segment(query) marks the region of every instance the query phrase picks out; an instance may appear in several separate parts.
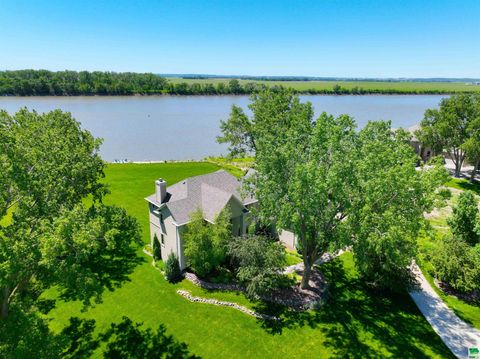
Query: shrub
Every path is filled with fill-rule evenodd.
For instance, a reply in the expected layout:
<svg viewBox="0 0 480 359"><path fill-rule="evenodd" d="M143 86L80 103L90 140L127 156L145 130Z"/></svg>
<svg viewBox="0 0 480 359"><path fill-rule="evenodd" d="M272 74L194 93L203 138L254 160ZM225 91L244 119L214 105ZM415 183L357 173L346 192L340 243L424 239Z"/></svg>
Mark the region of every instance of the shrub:
<svg viewBox="0 0 480 359"><path fill-rule="evenodd" d="M172 283L178 282L182 277L182 274L180 268L179 261L177 257L174 253L170 253L167 259L165 266L165 276L168 281Z"/></svg>
<svg viewBox="0 0 480 359"><path fill-rule="evenodd" d="M224 209L215 219L215 224L208 223L204 220L203 211L199 210L192 213L190 222L183 236L184 244L184 252L187 259L188 266L197 274L201 277L205 277L213 270L225 261L227 244L231 236L230 211Z"/></svg>
<svg viewBox="0 0 480 359"><path fill-rule="evenodd" d="M480 236L480 231L478 218L479 212L477 205L477 201L474 195L471 191L467 191L460 194L457 205L453 209L453 214L448 220L448 224L449 224L455 237L462 239L469 244L473 246L479 242Z"/></svg>
<svg viewBox="0 0 480 359"><path fill-rule="evenodd" d="M232 241L229 245L228 253L232 258L237 267L237 279L246 286L247 295L251 298L255 298L259 296L269 295L275 289L281 286L284 277L281 273L286 263L284 247L278 243L261 236L249 236L245 237L240 237Z"/></svg>
<svg viewBox="0 0 480 359"><path fill-rule="evenodd" d="M447 284L459 292L470 292L476 290L480 290L480 244L472 248L462 239L448 236L441 239L441 244L432 259L436 278Z"/></svg>
<svg viewBox="0 0 480 359"><path fill-rule="evenodd" d="M161 252L161 247L157 236L155 233L153 240L153 257L155 261L160 260L162 259Z"/></svg>

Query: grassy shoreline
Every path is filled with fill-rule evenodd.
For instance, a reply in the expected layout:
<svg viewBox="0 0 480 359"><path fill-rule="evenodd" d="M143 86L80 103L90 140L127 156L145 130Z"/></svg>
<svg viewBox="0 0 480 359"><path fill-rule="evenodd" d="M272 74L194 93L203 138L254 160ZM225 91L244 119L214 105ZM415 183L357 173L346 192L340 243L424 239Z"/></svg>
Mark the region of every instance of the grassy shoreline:
<svg viewBox="0 0 480 359"><path fill-rule="evenodd" d="M413 94L423 95L432 94L451 94L460 92L465 93L473 93L480 92L480 86L467 84L463 82L430 82L374 81L298 81L248 80L240 79L238 81L240 85L252 84L263 85L270 87L281 86L286 88L290 88L299 93L306 94L320 94L329 95L333 94L342 95L364 95L387 94L395 95L406 94L404 95ZM169 82L175 84L184 83L188 85L203 85L211 84L215 86L219 84L227 85L231 79L227 78L215 79L198 79L168 78ZM336 84L340 89L335 90Z"/></svg>

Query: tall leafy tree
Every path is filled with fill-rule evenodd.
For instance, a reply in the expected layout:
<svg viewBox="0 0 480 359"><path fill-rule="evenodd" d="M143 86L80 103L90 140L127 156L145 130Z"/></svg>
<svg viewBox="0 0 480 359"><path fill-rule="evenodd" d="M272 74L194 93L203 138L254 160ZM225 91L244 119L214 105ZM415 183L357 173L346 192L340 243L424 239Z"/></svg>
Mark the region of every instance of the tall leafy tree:
<svg viewBox="0 0 480 359"><path fill-rule="evenodd" d="M447 180L448 176L442 165L438 164L428 169L417 170L415 166L417 158L408 142L408 135L402 131L392 131L390 122L370 122L359 134L359 150L360 154L355 170L358 182L357 193L353 210L349 214L348 221L352 227L354 258L359 271L369 283L378 288L403 289L405 284L412 284L413 277L409 267L416 254L417 248L417 235L424 222L423 213L431 210L436 201L436 188Z"/></svg>
<svg viewBox="0 0 480 359"><path fill-rule="evenodd" d="M421 130L416 133L422 143L432 148L438 153L443 150L447 152L452 159L455 165L455 176L459 178L461 169L467 154L465 144L472 135L471 124L480 117L480 95L476 94L463 94L459 95L454 95L441 101L439 109L428 109L425 113L424 118L421 123Z"/></svg>
<svg viewBox="0 0 480 359"><path fill-rule="evenodd" d="M349 244L353 244L357 263L360 270L374 285L392 287L405 284L410 279L409 266L416 251L415 237L422 225L424 211L430 209L435 201L437 186L446 180L447 174L441 165L436 165L428 170L417 171L415 165L417 158L408 143L408 135L403 131L393 132L389 122L371 123L357 134L354 120L345 115L335 118L324 113L315 121L310 103L300 103L299 99L286 91L267 91L252 96L251 110L254 116L249 117L238 107L233 108L229 120L221 123L222 135L219 140L230 144L230 149L234 154L251 153L255 156L254 166L257 173L245 180L246 188L259 199L259 218L267 223L274 223L277 227L293 231L297 237L305 268L301 286L307 287L312 266L325 252Z"/></svg>
<svg viewBox="0 0 480 359"><path fill-rule="evenodd" d="M252 118L248 118L240 108L233 107L230 119L222 124L223 135L218 140L230 143L232 152L237 153L254 152L256 174L246 179L246 184L258 199L260 203L259 215L265 223L274 222L277 227L291 230L297 235L303 257L305 268L301 284L302 288L308 287L311 269L315 261L320 258L324 252L345 242L346 232L344 218L351 205L356 181L354 172L350 166L355 163L355 140L356 136L354 121L348 116L333 117L323 113L315 122L313 118L313 110L310 103L300 103L299 98L286 91L279 90L278 92L267 91L252 96ZM237 127L235 123L241 123L241 128Z"/></svg>
<svg viewBox="0 0 480 359"><path fill-rule="evenodd" d="M116 276L108 268L119 259L124 259L131 253L130 248L132 241L139 240L139 228L136 222L121 209L101 205L101 199L108 189L99 181L103 176L104 163L98 153L101 141L95 138L67 113L57 110L42 115L22 108L15 116L0 111L0 286L1 316L6 317L13 302L19 302L27 296L20 296L21 293L32 293L54 284L59 284L70 294L87 302L90 297L99 296L105 285L111 285L120 278L121 266ZM87 198L92 204L92 208L85 208L82 204ZM126 265L132 262L125 260Z"/></svg>
<svg viewBox="0 0 480 359"><path fill-rule="evenodd" d="M480 166L480 108L479 110L479 116L475 120L470 123L468 129L470 136L462 146L462 148L465 152L467 161L474 166L470 176L470 182L473 183L475 179L476 174Z"/></svg>

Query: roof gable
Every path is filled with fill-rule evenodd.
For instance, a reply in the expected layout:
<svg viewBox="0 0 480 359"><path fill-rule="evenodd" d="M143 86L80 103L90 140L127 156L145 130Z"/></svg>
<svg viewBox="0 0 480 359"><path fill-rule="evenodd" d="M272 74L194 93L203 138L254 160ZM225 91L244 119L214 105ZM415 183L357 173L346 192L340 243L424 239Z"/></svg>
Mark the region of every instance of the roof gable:
<svg viewBox="0 0 480 359"><path fill-rule="evenodd" d="M156 202L154 194L145 199L158 207L164 205L168 207L178 225L188 223L191 213L198 209L203 210L205 219L212 222L233 196L242 206L257 201L253 198L246 198L242 199L240 192L241 182L232 175L224 170L220 170L213 173L188 178L171 186L167 187L167 200L162 204Z"/></svg>

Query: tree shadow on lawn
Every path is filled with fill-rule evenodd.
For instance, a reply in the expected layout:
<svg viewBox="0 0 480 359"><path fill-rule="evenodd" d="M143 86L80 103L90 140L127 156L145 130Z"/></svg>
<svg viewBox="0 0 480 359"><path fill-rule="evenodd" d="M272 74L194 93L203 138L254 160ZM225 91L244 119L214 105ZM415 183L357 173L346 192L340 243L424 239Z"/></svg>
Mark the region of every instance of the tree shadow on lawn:
<svg viewBox="0 0 480 359"><path fill-rule="evenodd" d="M89 305L91 297L94 296L97 302L101 302L101 295L105 289L112 291L120 287L126 282L132 281L130 276L137 266L147 261L146 257L138 252L138 247L131 245L129 249L115 256L101 256L94 262L89 264L90 272L96 283L94 288L89 288L92 292L72 287L62 289L59 298L65 301L82 300L85 305Z"/></svg>
<svg viewBox="0 0 480 359"><path fill-rule="evenodd" d="M0 321L0 358L37 358L41 359L60 358L68 359L91 358L100 347L104 358L123 358L127 359L142 358L199 358L189 352L187 344L177 341L173 336L166 333L166 327L161 323L156 330L143 327L142 323L134 323L128 317L123 317L121 322L111 324L107 330L95 335L96 324L94 319L81 319L77 317L70 318L69 324L58 334L53 333L49 330L47 321L34 312L26 312L19 308L14 308L9 317Z"/></svg>
<svg viewBox="0 0 480 359"><path fill-rule="evenodd" d="M449 183L451 184L453 188L457 188L463 190L468 190L472 191L478 195L480 195L480 181L476 180L472 183L471 184L467 178L463 180L453 177L450 181L450 182L447 182L447 186Z"/></svg>
<svg viewBox="0 0 480 359"><path fill-rule="evenodd" d="M263 303L258 305L254 310L279 317L279 321L259 321L264 329L272 335L282 334L285 329L293 329L307 326L311 328L320 330L326 337L324 345L331 348L336 356L341 356L357 358L374 357L389 355L404 358L416 358L429 357L418 347L414 345L416 341L420 346L427 347L436 355L447 358L453 356L420 313L407 293L399 294L380 293L370 290L353 271L347 274L342 259L336 259L328 263L322 265L321 269L329 285L328 297L326 303L319 310L313 311L295 312L282 307Z"/></svg>

